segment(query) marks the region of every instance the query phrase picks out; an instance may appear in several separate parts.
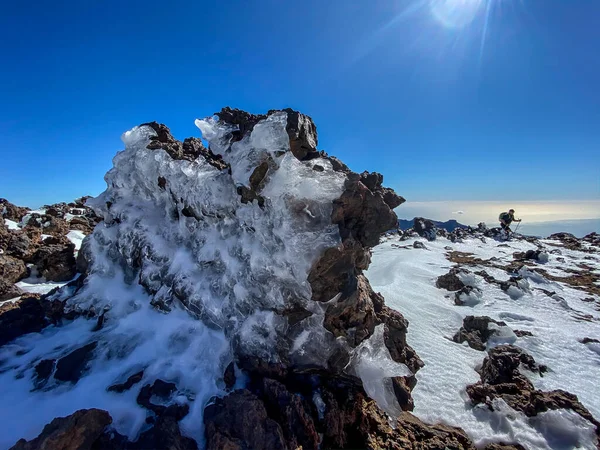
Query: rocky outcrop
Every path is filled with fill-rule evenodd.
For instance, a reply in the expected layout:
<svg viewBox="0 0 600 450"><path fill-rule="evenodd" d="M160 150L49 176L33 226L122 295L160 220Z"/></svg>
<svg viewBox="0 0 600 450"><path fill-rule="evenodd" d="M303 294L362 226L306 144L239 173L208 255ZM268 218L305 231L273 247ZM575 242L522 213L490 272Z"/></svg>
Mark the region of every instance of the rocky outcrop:
<svg viewBox="0 0 600 450"><path fill-rule="evenodd" d="M92 342L73 351L66 356L57 361L54 377L57 380L66 382L77 383L85 371L88 363L93 358L93 351L96 349L98 342Z"/></svg>
<svg viewBox="0 0 600 450"><path fill-rule="evenodd" d="M444 289L452 292L462 290L465 286L465 285L458 276L459 273L461 273L461 270L456 268L451 268L447 274L439 276L436 281L436 287L440 289Z"/></svg>
<svg viewBox="0 0 600 450"><path fill-rule="evenodd" d="M276 422L268 417L264 404L257 396L246 390L233 392L222 399L216 399L214 403L206 407L204 414L204 423L206 428L207 450L213 450L229 448L236 449L267 448L277 450L288 450L281 426Z"/></svg>
<svg viewBox="0 0 600 450"><path fill-rule="evenodd" d="M0 217L19 223L25 215L29 212L29 208L24 207L20 207L13 204L6 199L0 197Z"/></svg>
<svg viewBox="0 0 600 450"><path fill-rule="evenodd" d="M600 436L600 424L580 402L576 396L565 391L561 390L546 392L535 389L533 385L525 375L521 373L520 368L524 367L531 371L542 374L548 369L544 366L539 366L531 356L519 348L508 345L502 345L492 349L484 360L479 372L481 376L481 381L467 387L467 393L474 404L484 403L493 410L492 401L496 398L501 398L512 408L531 417L548 410L561 409L569 409L575 412L596 426L596 431Z"/></svg>
<svg viewBox="0 0 600 450"><path fill-rule="evenodd" d="M106 427L112 423L112 419L109 414L105 411L97 409L89 409L87 410L80 410L69 416L55 419L43 429L42 433L36 438L30 441L26 441L22 439L13 446L10 450L41 450L50 449L73 450L90 450L95 448L99 448L97 444L100 440L104 432Z"/></svg>
<svg viewBox="0 0 600 450"><path fill-rule="evenodd" d="M69 241L65 236L59 237L50 237L43 240L41 245L31 256L27 258L27 261L34 264L40 275L50 281L68 281L72 279L77 272L76 267L76 260L74 255L75 245Z"/></svg>
<svg viewBox="0 0 600 450"><path fill-rule="evenodd" d="M77 411L69 416L54 419L50 424L46 425L38 437L30 441L21 438L10 450L48 450L52 449L63 450L141 450L155 449L176 450L197 450L197 444L193 439L182 436L176 419L172 417L159 417L151 428L141 434L136 442L129 442L126 437L119 434L110 428L113 420L108 412L100 409L85 409Z"/></svg>
<svg viewBox="0 0 600 450"><path fill-rule="evenodd" d="M0 301L11 299L21 295L22 291L16 286L14 284L28 275L28 271L23 261L3 252L0 255Z"/></svg>
<svg viewBox="0 0 600 450"><path fill-rule="evenodd" d="M458 343L462 343L466 341L471 348L483 351L486 349L486 343L491 336L496 332L496 329L490 328L489 324L494 324L497 326L506 326L506 323L492 319L486 316L482 316L478 317L474 316L468 316L463 319L463 325L455 335L454 334L453 340Z"/></svg>
<svg viewBox="0 0 600 450"><path fill-rule="evenodd" d="M48 323L46 319L46 314L38 296L30 295L26 297L22 297L19 301L12 303L5 303L0 306L0 346L1 346L26 333L37 332L41 331Z"/></svg>
<svg viewBox="0 0 600 450"><path fill-rule="evenodd" d="M289 391L288 386L266 378L254 393L247 390L238 390L208 406L204 412L208 450L227 448L238 449L263 448L296 449L337 448L357 448L380 449L387 448L410 449L438 449L442 448L475 449L474 445L462 430L444 425L427 425L408 412L401 413L392 427L388 418L364 393L357 385L331 380L321 379L315 399L311 400Z"/></svg>
<svg viewBox="0 0 600 450"><path fill-rule="evenodd" d="M544 263L548 261L548 255L545 251L541 250L528 250L525 252L517 252L513 254L514 259L518 261L535 261L539 262Z"/></svg>

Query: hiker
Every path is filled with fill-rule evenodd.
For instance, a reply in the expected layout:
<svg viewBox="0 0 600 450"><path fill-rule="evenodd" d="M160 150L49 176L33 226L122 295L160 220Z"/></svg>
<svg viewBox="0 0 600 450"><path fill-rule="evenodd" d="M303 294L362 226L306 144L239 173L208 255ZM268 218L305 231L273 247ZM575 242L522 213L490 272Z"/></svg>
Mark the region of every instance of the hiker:
<svg viewBox="0 0 600 450"><path fill-rule="evenodd" d="M510 208L509 212L505 212L501 213L499 217L500 223L501 228L508 234L508 233L512 233L512 230L510 229L510 225L513 221L517 222L521 222L521 219L515 219L514 216L515 210Z"/></svg>

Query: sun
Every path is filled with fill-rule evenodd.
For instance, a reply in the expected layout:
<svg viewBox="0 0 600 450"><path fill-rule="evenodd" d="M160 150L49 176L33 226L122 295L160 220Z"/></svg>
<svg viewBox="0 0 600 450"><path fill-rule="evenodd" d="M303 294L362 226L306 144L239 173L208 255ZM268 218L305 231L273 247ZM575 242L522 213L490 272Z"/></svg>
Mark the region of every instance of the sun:
<svg viewBox="0 0 600 450"><path fill-rule="evenodd" d="M450 28L461 28L466 26L472 22L481 11L485 9L485 0L430 0L430 7L433 17L444 26Z"/></svg>

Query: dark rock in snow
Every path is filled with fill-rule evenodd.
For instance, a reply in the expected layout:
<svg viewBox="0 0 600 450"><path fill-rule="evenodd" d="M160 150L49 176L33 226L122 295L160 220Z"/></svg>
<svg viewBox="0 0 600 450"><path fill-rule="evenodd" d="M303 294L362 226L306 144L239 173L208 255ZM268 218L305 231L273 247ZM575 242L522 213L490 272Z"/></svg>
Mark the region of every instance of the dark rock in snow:
<svg viewBox="0 0 600 450"><path fill-rule="evenodd" d="M95 341L88 344L75 350L66 356L57 361L56 370L54 377L55 379L66 382L77 383L85 371L88 363L93 358L93 352L97 346L98 342Z"/></svg>
<svg viewBox="0 0 600 450"><path fill-rule="evenodd" d="M39 386L45 384L50 377L54 369L56 360L52 359L46 359L39 362L35 367L35 384Z"/></svg>
<svg viewBox="0 0 600 450"><path fill-rule="evenodd" d="M486 349L486 342L495 332L495 330L489 328L489 324L492 323L501 326L506 326L506 323L493 320L489 317L485 316L478 317L474 316L468 316L463 319L463 325L458 332L454 335L453 340L458 343L462 343L466 341L471 348L483 351Z"/></svg>
<svg viewBox="0 0 600 450"><path fill-rule="evenodd" d="M235 367L234 363L232 362L227 365L223 378L227 390L231 390L234 386L236 382Z"/></svg>
<svg viewBox="0 0 600 450"><path fill-rule="evenodd" d="M455 268L451 268L447 274L439 276L436 281L436 287L440 289L444 289L450 291L457 291L462 289L466 286L464 284L457 275L462 270Z"/></svg>
<svg viewBox="0 0 600 450"><path fill-rule="evenodd" d="M168 416L180 420L188 414L189 410L189 405L185 404L182 405L175 403L166 406L162 404L155 404L150 400L154 397L158 397L161 401L165 403L170 401L173 395L177 390L176 384L157 379L152 385L148 384L142 387L136 401L139 405L144 407L156 414L158 416Z"/></svg>
<svg viewBox="0 0 600 450"><path fill-rule="evenodd" d="M513 330L513 331L517 337L526 337L533 336L533 333L529 332L531 331L521 330Z"/></svg>
<svg viewBox="0 0 600 450"><path fill-rule="evenodd" d="M570 409L595 425L597 434L600 433L600 424L578 400L577 396L561 390L546 392L536 390L533 385L520 371L520 367L525 367L530 370L543 374L548 368L538 365L532 357L519 348L508 345L502 345L491 350L485 359L479 372L481 376L481 381L467 387L467 393L474 404L484 403L493 409L492 400L496 398L502 398L510 407L531 417L548 410L561 409Z"/></svg>
<svg viewBox="0 0 600 450"><path fill-rule="evenodd" d="M108 387L106 391L121 393L132 388L136 384L140 382L143 378L144 372L143 370L132 375L123 383L115 384Z"/></svg>
<svg viewBox="0 0 600 450"><path fill-rule="evenodd" d="M427 248L423 242L419 241L415 241L413 244L413 248L418 249L427 249Z"/></svg>

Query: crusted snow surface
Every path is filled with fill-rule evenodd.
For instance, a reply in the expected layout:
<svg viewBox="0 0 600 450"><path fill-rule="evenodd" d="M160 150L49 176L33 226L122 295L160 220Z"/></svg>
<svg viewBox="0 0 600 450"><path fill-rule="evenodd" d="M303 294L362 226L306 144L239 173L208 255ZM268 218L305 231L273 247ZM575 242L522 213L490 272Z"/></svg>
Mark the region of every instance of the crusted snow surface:
<svg viewBox="0 0 600 450"><path fill-rule="evenodd" d="M372 262L367 275L374 289L382 293L387 305L400 311L409 321L407 340L426 364L416 375L418 381L413 393L416 415L429 423L442 422L462 427L480 446L492 441L518 442L529 448L593 448L590 423L568 411L551 411L530 419L503 404L496 405L493 413L483 406L472 407L465 390L466 386L479 381L479 375L475 370L487 354L451 341L466 315L485 316L507 323L508 330L503 327L488 343L488 347L505 343L512 343L524 349L534 357L538 363L547 365L551 370L542 377L530 373L526 374L539 390L563 389L576 395L595 417L600 417L600 394L597 383L600 357L593 343L584 345L579 341L585 337L600 339L600 315L589 298L599 301L598 297L560 282L551 281L527 268L519 273L525 278L518 288L505 292L496 285L486 283L475 271L484 270L497 279L504 281L509 279L508 273L500 268L460 266L471 272L462 278L466 284L479 288L477 299L464 306L454 305L454 294L435 286L437 277L446 273L455 265L446 258L447 246L458 252L472 253L475 257L502 265L513 261L512 252L523 252L538 247L525 241L508 241L505 246L489 238L486 243L476 239L465 239L463 243L452 243L443 237L427 244L427 250L411 248L415 238L400 242L394 236L374 248ZM600 268L599 255L560 249L565 261L557 260L561 255L548 253L557 247L547 245L548 262L537 265L555 276L567 276L566 268L574 268L581 262ZM533 335L519 338L511 330L529 330ZM539 289L556 293L550 296Z"/></svg>
<svg viewBox="0 0 600 450"><path fill-rule="evenodd" d="M81 231L77 230L71 230L67 233L66 237L75 245L75 255L80 250L82 243L83 239L85 238L85 234Z"/></svg>
<svg viewBox="0 0 600 450"><path fill-rule="evenodd" d="M54 289L62 287L71 281L61 282L49 281L39 274L37 270L33 264L28 264L27 266L30 272L29 276L16 283L16 286L25 292L40 294L46 294Z"/></svg>
<svg viewBox="0 0 600 450"><path fill-rule="evenodd" d="M202 413L209 397L224 394L223 371L233 358L232 349L267 360L276 362L282 345L293 342L287 350L296 363L325 364L336 340L323 326L323 308L311 301L311 290L307 277L311 266L324 249L340 244L339 228L331 224L332 201L342 194L347 176L334 170L328 160L301 162L290 153L285 113L277 113L258 123L250 135L230 146L223 137L230 130L212 118L196 122L213 150L232 166L232 174L215 168L201 157L194 161L174 160L163 150L146 149L154 130L147 126L136 127L122 136L126 148L113 158L114 167L106 174L107 190L86 203L105 219L83 242L82 250L93 257L83 287L72 297L74 288L65 288L53 297L67 302L69 309L106 311L103 329L92 333L93 323L81 318L62 328L49 327L40 333L24 336L1 349L0 398L17 409L0 411L0 421L6 431L0 436L0 449L11 445L20 438L32 439L55 417L69 414L81 408L97 407L110 411L116 430L134 440L144 428L145 411L134 402L142 386L158 378L175 383L190 404L190 413L181 423L183 433L203 443ZM30 392L34 367L42 359L56 359L91 341L99 341L88 372L76 385L59 385L52 378L44 388ZM243 204L236 188L248 185L253 168L265 161L277 170L268 173L260 193L265 200L263 209L256 202ZM288 330L287 320L274 312L284 310L292 301L316 313ZM144 368L144 380L124 394L108 393L106 387L122 381ZM68 236L79 248L81 236L71 231ZM316 162L326 173L311 170ZM159 186L159 178L164 180L164 188ZM290 340L280 338L284 332Z"/></svg>
<svg viewBox="0 0 600 450"><path fill-rule="evenodd" d="M4 218L4 222L8 229L11 230L16 230L20 229L19 224L18 222L13 221L9 219Z"/></svg>

